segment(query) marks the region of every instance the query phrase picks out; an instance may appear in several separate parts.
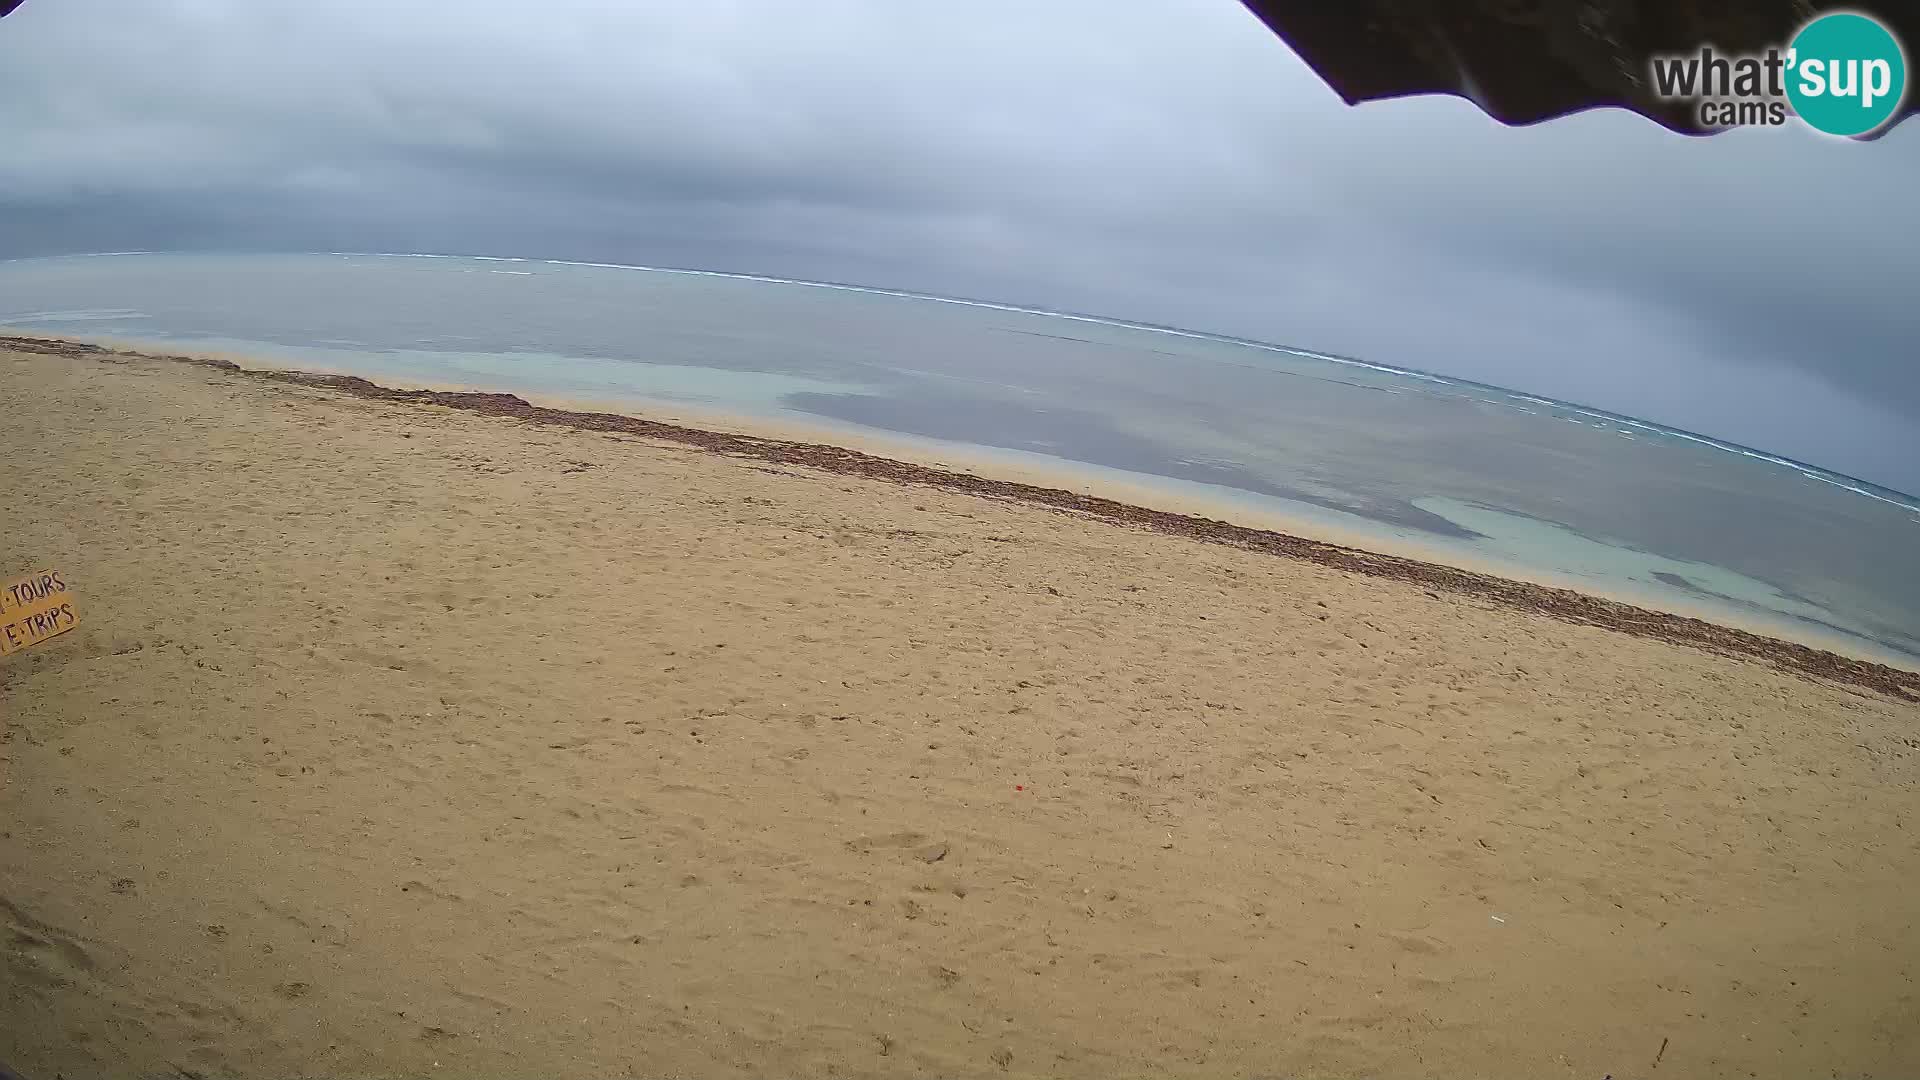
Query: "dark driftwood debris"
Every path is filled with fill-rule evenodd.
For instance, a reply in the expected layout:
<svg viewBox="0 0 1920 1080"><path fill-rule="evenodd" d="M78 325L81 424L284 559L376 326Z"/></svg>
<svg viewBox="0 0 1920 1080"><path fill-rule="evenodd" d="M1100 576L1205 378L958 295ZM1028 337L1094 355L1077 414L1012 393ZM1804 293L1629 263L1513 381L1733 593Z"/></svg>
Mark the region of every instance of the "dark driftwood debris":
<svg viewBox="0 0 1920 1080"><path fill-rule="evenodd" d="M613 414L572 411L535 406L512 394L391 389L359 377L294 371L246 369L220 359L154 355L65 340L0 336L0 349L122 362L173 362L213 368L252 380L327 389L375 400L444 407L538 424L629 435L690 446L731 456L1019 502L1260 553L1303 560L1339 570L1441 589L1525 612L1770 664L1789 673L1862 687L1903 701L1920 702L1920 674L1673 614L1657 612L1598 597L1199 517L1157 510L1054 488L993 479L889 459L839 447L710 431Z"/></svg>

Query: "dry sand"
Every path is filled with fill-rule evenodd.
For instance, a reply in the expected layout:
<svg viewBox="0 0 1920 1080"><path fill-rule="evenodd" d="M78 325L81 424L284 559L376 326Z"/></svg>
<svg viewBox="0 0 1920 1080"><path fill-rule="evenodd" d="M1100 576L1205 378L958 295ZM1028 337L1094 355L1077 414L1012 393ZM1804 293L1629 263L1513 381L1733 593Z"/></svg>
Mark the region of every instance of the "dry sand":
<svg viewBox="0 0 1920 1080"><path fill-rule="evenodd" d="M0 663L0 1060L31 1079L104 1075L793 1076L1910 1076L1920 1073L1920 707L1900 697L1901 677L1677 632L1659 640L1533 611L1500 591L1215 543L1164 528L608 431L587 431L133 356L0 352L0 577L55 566L78 589L81 627Z"/></svg>

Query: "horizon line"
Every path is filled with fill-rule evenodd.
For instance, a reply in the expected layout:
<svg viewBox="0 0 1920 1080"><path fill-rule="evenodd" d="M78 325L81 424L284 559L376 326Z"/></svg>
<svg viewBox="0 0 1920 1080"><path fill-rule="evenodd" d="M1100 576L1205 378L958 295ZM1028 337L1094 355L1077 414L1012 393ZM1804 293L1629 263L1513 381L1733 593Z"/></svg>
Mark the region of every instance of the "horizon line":
<svg viewBox="0 0 1920 1080"><path fill-rule="evenodd" d="M1219 342L1366 368L1398 375L1484 389L1580 411L1792 468L1822 482L1833 483L1803 470L1811 469L1899 496L1905 503L1844 485L1835 486L1920 514L1920 496L1891 486L1750 445L1587 404L1429 370L1387 364L1351 356L1217 332L1088 313L1026 306L1009 302L847 282L782 277L751 272L564 259L440 252L181 250L149 250L79 252L0 259L0 264L69 258L114 257L140 255L297 255L375 258L430 258L562 265L711 277L865 293L1064 319Z"/></svg>

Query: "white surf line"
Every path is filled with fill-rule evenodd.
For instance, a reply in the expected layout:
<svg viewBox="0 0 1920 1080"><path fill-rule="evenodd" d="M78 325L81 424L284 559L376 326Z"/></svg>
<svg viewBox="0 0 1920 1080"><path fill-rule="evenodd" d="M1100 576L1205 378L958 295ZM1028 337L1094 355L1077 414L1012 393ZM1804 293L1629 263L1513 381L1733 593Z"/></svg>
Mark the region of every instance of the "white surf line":
<svg viewBox="0 0 1920 1080"><path fill-rule="evenodd" d="M1111 318L1055 311L988 301L948 297L874 287L781 278L769 275L582 261L415 253L322 252L317 254L363 257L462 259L610 269L777 284L883 296L1038 316L1237 346L1366 369L1449 386L1463 385L1460 380L1301 348L1227 337L1217 334L1141 324Z"/></svg>
<svg viewBox="0 0 1920 1080"><path fill-rule="evenodd" d="M1654 434L1686 440L1727 453L1761 461L1794 471L1808 478L1832 485L1876 501L1902 509L1920 517L1920 507L1901 499L1886 497L1846 481L1854 478L1835 479L1843 474L1821 475L1816 466L1734 445L1680 430L1623 417L1596 412L1570 403L1558 402L1556 406L1593 418L1591 426L1605 430L1608 423L1623 425ZM1625 433L1615 432L1627 438L1633 437ZM1564 418L1573 423L1586 422Z"/></svg>
<svg viewBox="0 0 1920 1080"><path fill-rule="evenodd" d="M946 297L883 288L782 278L769 275L583 261L422 253L316 252L308 254L350 257L452 259L612 269L777 284L883 296L1030 315L1227 344L1383 372L1406 378L1452 386L1468 386L1471 382L1306 349L1232 338L1222 335L1139 324L1116 319L1047 310L988 301ZM1805 472L1812 466L1675 429L1593 411L1574 403L1537 397L1498 387L1489 387L1505 394L1570 411L1601 421L1623 424L1648 432L1680 438L1726 452L1775 464L1920 516L1920 506L1898 499L1888 498L1845 482ZM142 252L100 254L148 254Z"/></svg>
<svg viewBox="0 0 1920 1080"><path fill-rule="evenodd" d="M41 260L64 259L73 259L138 255L165 254L151 251L138 250L132 251L77 253L55 255L31 256L23 256L4 259L0 259L0 264Z"/></svg>
<svg viewBox="0 0 1920 1080"><path fill-rule="evenodd" d="M357 257L459 259L627 270L674 275L760 282L892 297L1046 317L1206 341L1212 341L1325 360L1439 382L1447 380L1377 364L1319 354L1307 350L1262 343L1244 342L1213 334L1137 324L1109 318L1031 308L997 302L946 297L865 286L810 281L744 273L567 260L539 260L519 258L410 253L321 252L316 254Z"/></svg>
<svg viewBox="0 0 1920 1080"><path fill-rule="evenodd" d="M15 313L0 315L0 322L18 320L63 321L106 321L118 319L151 317L132 309L73 309Z"/></svg>
<svg viewBox="0 0 1920 1080"><path fill-rule="evenodd" d="M1886 497L1846 482L1849 478L1835 479L1843 474L1821 475L1816 466L1719 441L1712 438L1632 418L1599 412L1568 402L1546 399L1513 391L1505 391L1515 398L1570 411L1593 419L1589 426L1608 431L1608 424L1615 424L1658 435L1664 435L1696 443L1723 452L1765 462L1792 470L1804 476L1907 511L1920 517L1920 507L1901 499ZM1615 431L1621 437L1637 442L1631 432ZM1343 361L1339 358L1326 357L1329 361L1358 363L1362 366L1374 366L1355 361ZM1562 417L1570 423L1583 424L1588 422ZM1392 372L1399 369L1381 368ZM1532 413L1531 409L1518 411ZM1406 373L1418 377L1419 373Z"/></svg>

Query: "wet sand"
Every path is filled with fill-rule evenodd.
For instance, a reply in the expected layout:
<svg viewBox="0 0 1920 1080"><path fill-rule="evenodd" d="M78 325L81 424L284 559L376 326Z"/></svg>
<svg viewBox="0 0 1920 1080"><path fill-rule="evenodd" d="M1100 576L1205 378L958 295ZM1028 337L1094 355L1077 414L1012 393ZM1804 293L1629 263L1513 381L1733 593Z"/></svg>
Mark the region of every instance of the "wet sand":
<svg viewBox="0 0 1920 1080"><path fill-rule="evenodd" d="M6 576L56 566L78 590L81 627L0 662L0 1060L31 1078L84 1075L925 1075L1646 1076L1909 1075L1919 1066L1916 800L1920 676L1608 601L1199 518L827 447L537 407L504 396L409 394L342 377L246 373L214 365L16 340L0 356Z"/></svg>

